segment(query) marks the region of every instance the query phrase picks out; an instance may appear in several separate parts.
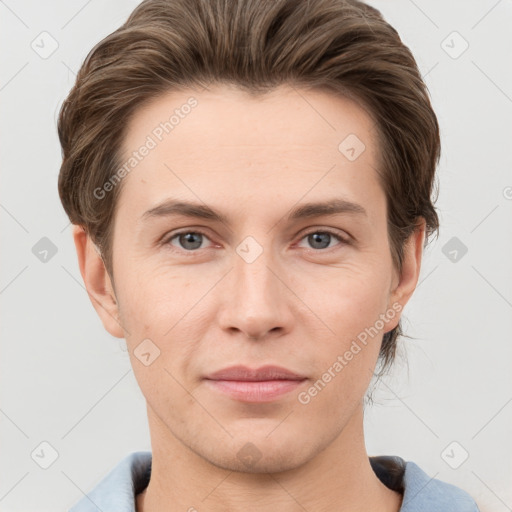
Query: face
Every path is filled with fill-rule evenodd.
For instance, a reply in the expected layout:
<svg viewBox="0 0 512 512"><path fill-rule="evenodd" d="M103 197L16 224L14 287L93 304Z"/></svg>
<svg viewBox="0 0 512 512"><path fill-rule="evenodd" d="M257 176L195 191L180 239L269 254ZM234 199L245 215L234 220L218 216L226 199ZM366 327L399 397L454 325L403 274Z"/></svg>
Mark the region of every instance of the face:
<svg viewBox="0 0 512 512"><path fill-rule="evenodd" d="M327 448L358 414L376 364L383 334L397 325L402 308L413 289L400 288L400 277L393 267L387 235L385 195L378 182L376 170L379 158L374 122L357 103L325 92L296 90L283 86L258 99L232 87L218 86L209 90L173 92L159 97L132 117L123 148L126 161L138 150L137 163L123 178L122 191L116 212L113 243L116 313L122 328L100 309L105 326L115 336L126 338L135 376L147 401L152 441L178 441L200 457L221 468L251 472L251 461L258 460L257 471L271 472L297 467ZM294 376L278 373L250 373L269 365L290 371ZM219 375L219 371L237 366L245 367L238 372ZM164 124L175 111L172 128Z"/></svg>

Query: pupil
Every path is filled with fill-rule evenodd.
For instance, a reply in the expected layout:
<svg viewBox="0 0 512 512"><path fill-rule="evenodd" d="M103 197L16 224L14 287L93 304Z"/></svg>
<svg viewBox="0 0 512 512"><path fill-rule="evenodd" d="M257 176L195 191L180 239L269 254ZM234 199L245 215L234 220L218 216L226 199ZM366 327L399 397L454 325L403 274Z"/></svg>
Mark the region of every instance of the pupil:
<svg viewBox="0 0 512 512"><path fill-rule="evenodd" d="M181 235L181 238L180 242L184 242L181 244L185 247L183 248L192 249L196 249L200 247L201 245L201 238L200 240L201 235L197 233L187 233L183 235ZM194 242L194 241L195 236L199 239ZM188 245L192 243L192 246Z"/></svg>
<svg viewBox="0 0 512 512"><path fill-rule="evenodd" d="M326 233L316 233L309 235L310 242L310 244L316 248L324 248L328 247L329 244L330 234ZM326 242L326 244L322 247L320 247L314 246L318 243L322 244L322 237L324 242Z"/></svg>

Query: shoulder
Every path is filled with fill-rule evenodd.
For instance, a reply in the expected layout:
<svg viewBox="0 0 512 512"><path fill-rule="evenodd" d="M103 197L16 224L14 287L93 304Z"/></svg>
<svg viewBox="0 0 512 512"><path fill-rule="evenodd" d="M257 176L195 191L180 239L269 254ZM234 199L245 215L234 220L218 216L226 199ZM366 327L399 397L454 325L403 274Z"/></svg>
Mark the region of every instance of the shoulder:
<svg viewBox="0 0 512 512"><path fill-rule="evenodd" d="M152 454L148 451L140 451L131 453L125 457L101 479L99 483L76 503L68 512L135 512L135 495L142 491L148 484L151 468Z"/></svg>
<svg viewBox="0 0 512 512"><path fill-rule="evenodd" d="M441 512L479 512L478 506L472 497L464 490L452 484L431 477L412 461L405 462L404 483L404 496L402 506L400 512L423 512L434 510Z"/></svg>
<svg viewBox="0 0 512 512"><path fill-rule="evenodd" d="M369 458L372 468L383 484L403 495L402 505L399 512L480 512L476 503L467 492L453 485L431 477L416 464L411 461L406 461L402 458L397 456L374 456Z"/></svg>

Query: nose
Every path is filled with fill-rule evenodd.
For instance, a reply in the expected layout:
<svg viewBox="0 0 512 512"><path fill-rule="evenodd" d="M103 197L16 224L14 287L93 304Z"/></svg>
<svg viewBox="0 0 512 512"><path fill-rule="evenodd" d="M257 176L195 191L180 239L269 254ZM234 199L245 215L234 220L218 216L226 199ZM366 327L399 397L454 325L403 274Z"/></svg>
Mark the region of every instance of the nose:
<svg viewBox="0 0 512 512"><path fill-rule="evenodd" d="M270 250L266 249L253 261L245 259L236 252L233 255L233 267L224 281L224 286L219 291L222 296L220 300L219 321L222 330L234 333L241 333L247 338L253 340L260 340L273 336L278 337L290 331L294 320L292 309L293 294L286 285L287 278L271 256Z"/></svg>

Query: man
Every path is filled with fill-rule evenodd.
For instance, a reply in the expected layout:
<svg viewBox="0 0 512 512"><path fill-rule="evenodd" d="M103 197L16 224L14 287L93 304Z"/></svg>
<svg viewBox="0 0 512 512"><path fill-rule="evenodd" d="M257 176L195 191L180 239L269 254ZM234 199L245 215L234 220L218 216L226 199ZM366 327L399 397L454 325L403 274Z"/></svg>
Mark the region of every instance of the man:
<svg viewBox="0 0 512 512"><path fill-rule="evenodd" d="M132 453L74 507L72 511L296 511L479 511L474 501L463 490L431 478L416 465L397 457L367 457L363 428L364 397L378 364L382 373L393 362L402 311L417 285L424 245L439 223L430 196L440 149L438 124L413 57L378 11L357 1L147 0L138 6L124 25L93 48L60 112L59 133L64 155L59 181L59 194L71 221L82 276L93 304L109 334L126 340L135 376L146 399L152 451Z"/></svg>

